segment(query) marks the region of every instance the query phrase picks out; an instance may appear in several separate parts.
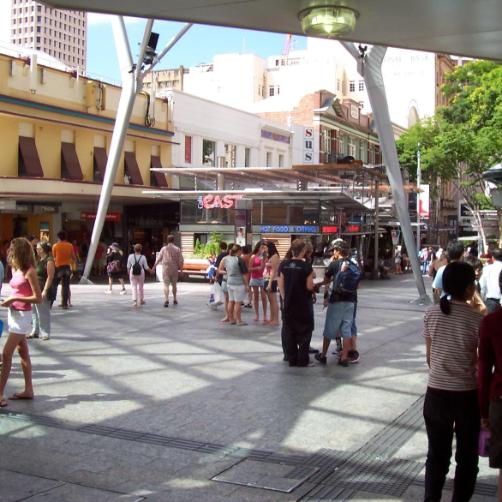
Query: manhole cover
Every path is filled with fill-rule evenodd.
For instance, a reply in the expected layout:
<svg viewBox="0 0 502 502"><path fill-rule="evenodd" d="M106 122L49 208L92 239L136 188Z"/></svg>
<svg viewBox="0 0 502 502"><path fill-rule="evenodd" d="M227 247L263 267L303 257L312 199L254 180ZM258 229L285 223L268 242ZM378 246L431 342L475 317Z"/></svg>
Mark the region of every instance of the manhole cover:
<svg viewBox="0 0 502 502"><path fill-rule="evenodd" d="M244 459L212 478L212 480L222 482L276 491L287 493L291 492L320 469L316 467L307 466L300 468L285 464L261 462L248 459Z"/></svg>

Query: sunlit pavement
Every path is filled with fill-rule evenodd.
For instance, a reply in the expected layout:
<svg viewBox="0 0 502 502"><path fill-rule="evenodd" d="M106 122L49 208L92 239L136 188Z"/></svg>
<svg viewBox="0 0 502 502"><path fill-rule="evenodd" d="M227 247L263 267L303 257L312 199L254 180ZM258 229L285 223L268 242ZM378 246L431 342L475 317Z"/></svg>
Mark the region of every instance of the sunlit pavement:
<svg viewBox="0 0 502 502"><path fill-rule="evenodd" d="M30 340L36 398L32 401L12 401L0 413L0 500L96 501L109 500L202 501L347 500L420 500L423 492L423 466L427 443L420 409L427 377L421 328L423 308L410 303L417 295L411 275L376 282L366 281L361 288L358 315L360 362L347 368L336 365L336 357L330 354L327 365L293 369L283 362L279 330L254 323L252 310L244 309L243 318L249 326L238 327L221 324L222 312L208 308L209 285L201 282L180 283L179 305L164 308L160 284L146 284L145 305L134 309L130 293L105 295L105 286L72 285L72 309L53 308L53 331L51 341ZM475 501L494 500L495 473L482 458ZM16 357L7 392L8 396L22 387L22 372ZM316 328L312 345L320 348L324 314L321 301L316 307ZM289 493L269 489L285 489L289 482L297 486ZM255 488L233 483L256 483ZM228 482L212 480L216 476Z"/></svg>

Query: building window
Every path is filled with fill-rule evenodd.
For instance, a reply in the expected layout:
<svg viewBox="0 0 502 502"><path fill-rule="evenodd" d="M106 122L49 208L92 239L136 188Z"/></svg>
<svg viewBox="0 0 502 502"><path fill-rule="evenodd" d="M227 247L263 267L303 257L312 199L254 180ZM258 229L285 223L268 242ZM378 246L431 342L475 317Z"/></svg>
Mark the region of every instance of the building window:
<svg viewBox="0 0 502 502"><path fill-rule="evenodd" d="M192 163L192 137L190 136L185 136L185 163L190 164Z"/></svg>
<svg viewBox="0 0 502 502"><path fill-rule="evenodd" d="M266 167L271 167L272 165L272 152L268 151L266 153Z"/></svg>
<svg viewBox="0 0 502 502"><path fill-rule="evenodd" d="M229 144L225 144L225 160L224 167L236 167L236 151L237 149L235 145Z"/></svg>
<svg viewBox="0 0 502 502"><path fill-rule="evenodd" d="M244 166L246 167L250 167L250 157L251 149L246 147L244 153Z"/></svg>
<svg viewBox="0 0 502 502"><path fill-rule="evenodd" d="M274 96L274 92L275 90L273 85L270 85L269 88L269 96Z"/></svg>
<svg viewBox="0 0 502 502"><path fill-rule="evenodd" d="M277 85L277 95L281 94L280 93L280 87L281 86Z"/></svg>
<svg viewBox="0 0 502 502"><path fill-rule="evenodd" d="M355 82L356 81L353 80L349 81L349 92L355 92Z"/></svg>
<svg viewBox="0 0 502 502"><path fill-rule="evenodd" d="M358 90L360 91L364 91L365 87L365 85L364 80L359 80L358 85Z"/></svg>
<svg viewBox="0 0 502 502"><path fill-rule="evenodd" d="M278 167L284 167L284 156L283 154L279 154L278 159Z"/></svg>
<svg viewBox="0 0 502 502"><path fill-rule="evenodd" d="M202 164L206 166L210 166L215 167L215 152L216 146L214 141L207 140L203 139L202 158Z"/></svg>

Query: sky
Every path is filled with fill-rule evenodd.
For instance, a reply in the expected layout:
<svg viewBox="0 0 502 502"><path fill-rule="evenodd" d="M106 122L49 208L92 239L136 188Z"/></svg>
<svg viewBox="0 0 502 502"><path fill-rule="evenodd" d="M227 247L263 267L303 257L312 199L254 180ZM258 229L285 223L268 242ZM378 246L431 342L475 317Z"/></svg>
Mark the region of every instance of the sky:
<svg viewBox="0 0 502 502"><path fill-rule="evenodd" d="M261 57L265 57L282 53L286 35L230 28L217 27L202 25L194 25L190 29L169 52L155 69L179 67L181 65L189 67L202 63L211 63L214 54L229 53L253 53ZM120 78L115 49L110 16L89 13L88 18L88 46L87 71L91 76L120 83ZM146 21L138 18L125 18L133 59L137 57ZM160 34L157 50L158 53L182 27L183 23L164 21L155 21L153 31ZM306 38L294 36L292 45L292 49L302 49L306 47Z"/></svg>

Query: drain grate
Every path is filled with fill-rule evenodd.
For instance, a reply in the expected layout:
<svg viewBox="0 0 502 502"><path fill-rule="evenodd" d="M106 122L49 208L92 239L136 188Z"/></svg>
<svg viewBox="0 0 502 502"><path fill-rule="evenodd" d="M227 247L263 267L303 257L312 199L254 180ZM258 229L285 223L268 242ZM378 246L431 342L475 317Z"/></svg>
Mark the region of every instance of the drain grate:
<svg viewBox="0 0 502 502"><path fill-rule="evenodd" d="M259 461L248 459L243 459L210 479L215 481L245 486L286 493L290 493L297 488L314 474L319 468L310 466L294 467L290 465L277 463L271 464Z"/></svg>

